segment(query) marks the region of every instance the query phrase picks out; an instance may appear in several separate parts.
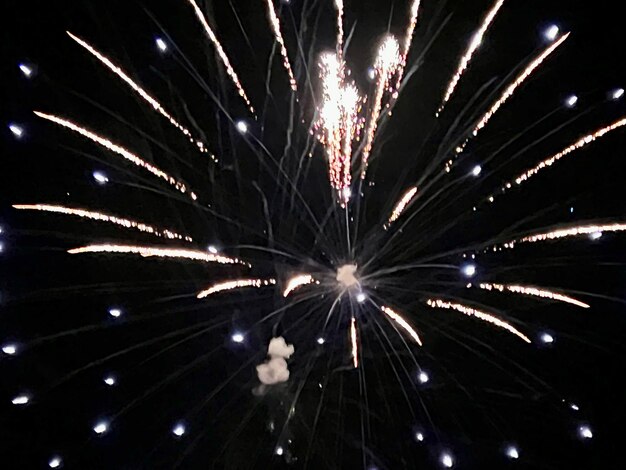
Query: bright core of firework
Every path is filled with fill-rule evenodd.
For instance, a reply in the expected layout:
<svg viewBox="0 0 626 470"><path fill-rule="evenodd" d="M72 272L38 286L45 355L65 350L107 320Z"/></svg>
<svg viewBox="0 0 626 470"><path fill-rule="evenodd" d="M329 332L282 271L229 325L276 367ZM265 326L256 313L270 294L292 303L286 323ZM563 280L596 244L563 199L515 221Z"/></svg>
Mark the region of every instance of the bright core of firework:
<svg viewBox="0 0 626 470"><path fill-rule="evenodd" d="M348 264L340 266L337 270L336 275L336 279L340 285L344 289L353 287L359 285L359 282L356 276L357 266L353 264Z"/></svg>

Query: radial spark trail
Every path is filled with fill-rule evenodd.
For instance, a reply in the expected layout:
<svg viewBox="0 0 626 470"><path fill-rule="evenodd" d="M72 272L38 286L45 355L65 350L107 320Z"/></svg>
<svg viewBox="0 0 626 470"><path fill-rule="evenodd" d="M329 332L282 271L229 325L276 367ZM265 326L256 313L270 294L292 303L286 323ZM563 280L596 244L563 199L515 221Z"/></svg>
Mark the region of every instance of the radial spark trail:
<svg viewBox="0 0 626 470"><path fill-rule="evenodd" d="M228 281L216 284L207 289L202 291L197 294L197 298L200 299L205 298L215 293L246 287L254 287L259 288L264 286L275 285L277 280L273 279L240 279L238 280Z"/></svg>
<svg viewBox="0 0 626 470"><path fill-rule="evenodd" d="M417 187L412 187L406 192L398 202L394 208L388 220L388 226L390 225L398 219L415 196L418 190Z"/></svg>
<svg viewBox="0 0 626 470"><path fill-rule="evenodd" d="M127 75L124 70L115 64L107 57L97 50L91 45L84 40L76 36L70 32L66 31L71 38L89 52L120 78L144 100L150 104L156 111L168 120L171 124L182 132L190 141L196 145L201 152L208 153L208 149L205 147L205 143L199 139L192 138L190 131L175 120L170 113L167 112L160 103ZM216 157L211 154L210 157L216 162Z"/></svg>
<svg viewBox="0 0 626 470"><path fill-rule="evenodd" d="M212 254L197 250L182 249L174 248L165 248L146 246L123 245L111 244L95 244L68 250L69 254L105 253L137 254L146 257L177 258L209 263L232 264L240 264L249 265L235 258L230 258Z"/></svg>
<svg viewBox="0 0 626 470"><path fill-rule="evenodd" d="M561 151L542 161L534 167L526 171L515 178L515 182L518 186L535 175L541 170L550 166L560 159L577 150L589 144L602 137L610 132L626 125L626 116L617 121L581 138ZM506 188L510 187L510 183L504 187Z"/></svg>
<svg viewBox="0 0 626 470"><path fill-rule="evenodd" d="M343 39L344 33L343 26L344 4L343 0L335 0L335 7L337 11L337 30L336 49L338 57L341 59L343 52Z"/></svg>
<svg viewBox="0 0 626 470"><path fill-rule="evenodd" d="M614 224L595 225L597 224L569 227L551 231L528 235L520 239L511 241L503 244L503 247L508 248L513 248L516 243L532 243L582 235L588 235L606 232L617 232L626 231L626 223L612 223Z"/></svg>
<svg viewBox="0 0 626 470"><path fill-rule="evenodd" d="M313 283L320 283L314 279L311 275L305 274L301 274L303 275L298 275L291 278L289 280L286 287L283 292L283 297L289 297L290 293L302 286Z"/></svg>
<svg viewBox="0 0 626 470"><path fill-rule="evenodd" d="M362 165L361 178L364 179L366 175L370 155L382 108L382 103L385 90L389 89L391 80L400 65L401 60L398 41L392 36L388 36L380 46L375 65L377 76L377 85L369 122L367 128L365 138L365 144L362 156Z"/></svg>
<svg viewBox="0 0 626 470"><path fill-rule="evenodd" d="M409 24L406 31L402 48L399 68L396 87L397 90L401 83L404 73L410 48L412 42L414 31L416 27L420 4L420 0L413 0L410 9L410 17Z"/></svg>
<svg viewBox="0 0 626 470"><path fill-rule="evenodd" d="M532 343L530 339L510 324L490 314L461 304L444 301L440 299L428 299L427 304L434 308L450 309L455 310L468 316L472 316L504 329L517 336L521 339L528 343Z"/></svg>
<svg viewBox="0 0 626 470"><path fill-rule="evenodd" d="M358 367L358 341L357 335L356 320L354 316L351 319L351 326L350 331L352 351L352 355L354 368Z"/></svg>
<svg viewBox="0 0 626 470"><path fill-rule="evenodd" d="M68 120L52 115L34 111L36 115L42 118L53 122L80 134L107 149L121 156L136 165L143 168L158 177L166 181L180 192L187 195L188 190L184 183L178 181L168 174L142 159L128 150L93 132L86 129ZM198 197L192 192L188 194L194 201Z"/></svg>
<svg viewBox="0 0 626 470"><path fill-rule="evenodd" d="M446 92L443 99L437 114L441 113L453 94L457 85L468 66L474 54L481 44L484 36L503 4L505 0L497 0L496 2L488 12L477 32L475 33L459 63L458 67L450 82L447 87Z"/></svg>
<svg viewBox="0 0 626 470"><path fill-rule="evenodd" d="M548 47L523 70L516 78L505 90L499 98L483 116L473 130L473 135L476 136L480 130L484 127L505 102L513 95L516 90L543 62L550 55L569 37L570 33L566 33Z"/></svg>
<svg viewBox="0 0 626 470"><path fill-rule="evenodd" d="M289 61L288 54L280 28L280 22L278 18L273 4L273 0L266 0L268 8L269 17L276 39L279 44L281 53L283 60L283 65L288 74L291 88L295 93L297 90L297 83L295 78Z"/></svg>
<svg viewBox="0 0 626 470"><path fill-rule="evenodd" d="M256 113L236 73L230 63L229 59L217 37L209 25L204 16L202 11L199 7L195 0L187 0L192 7L198 19L202 25L207 35L214 45L225 67L227 72L237 89L239 94L247 105L252 114Z"/></svg>
<svg viewBox="0 0 626 470"><path fill-rule="evenodd" d="M590 305L568 296L551 291L530 286L496 284L490 283L482 283L478 285L482 289L490 291L493 290L497 290L501 292L507 291L520 294L544 298L564 302L584 308L589 308Z"/></svg>
<svg viewBox="0 0 626 470"><path fill-rule="evenodd" d="M404 330L408 332L411 337L421 346L423 345L418 335L414 329L397 313L393 310L385 306L382 306L381 309L384 313L401 326Z"/></svg>
<svg viewBox="0 0 626 470"><path fill-rule="evenodd" d="M159 229L143 223L107 214L82 209L70 208L62 206L46 204L38 204L26 205L23 204L19 205L13 205L12 207L19 210L33 210L77 216L83 218L110 223L125 227L134 229L160 237L183 240L191 242L193 238L165 229Z"/></svg>

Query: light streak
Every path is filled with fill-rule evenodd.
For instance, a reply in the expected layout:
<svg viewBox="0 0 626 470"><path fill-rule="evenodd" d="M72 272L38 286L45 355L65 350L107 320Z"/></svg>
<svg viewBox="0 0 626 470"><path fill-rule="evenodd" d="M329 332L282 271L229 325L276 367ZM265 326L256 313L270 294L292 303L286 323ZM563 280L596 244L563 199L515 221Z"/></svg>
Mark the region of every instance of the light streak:
<svg viewBox="0 0 626 470"><path fill-rule="evenodd" d="M196 298L200 299L205 298L215 293L246 287L254 287L259 288L265 286L277 284L275 279L239 279L237 280L227 281L216 284L198 293Z"/></svg>
<svg viewBox="0 0 626 470"><path fill-rule="evenodd" d="M205 143L198 139L193 138L190 131L173 118L170 113L166 111L160 103L133 80L117 65L87 42L68 31L66 32L71 38L90 53L121 79L137 94L144 100L157 112L167 119L171 124L182 132L192 143L196 145L201 152L208 153ZM160 38L156 40L159 47L163 52L167 48ZM216 160L215 156L211 155L212 160ZM165 46L164 49L161 45Z"/></svg>
<svg viewBox="0 0 626 470"><path fill-rule="evenodd" d="M595 225L597 224L576 226L558 229L551 231L538 233L529 235L517 240L513 240L503 244L503 248L513 248L518 243L532 243L582 235L588 235L599 232L615 232L626 231L626 223L612 223L614 224Z"/></svg>
<svg viewBox="0 0 626 470"><path fill-rule="evenodd" d="M344 4L343 0L335 0L334 4L337 11L337 36L336 43L337 41L336 49L338 57L341 58L343 53L343 39L344 33L343 26Z"/></svg>
<svg viewBox="0 0 626 470"><path fill-rule="evenodd" d="M273 0L266 0L268 8L269 18L277 41L280 47L281 54L283 58L283 65L288 74L291 88L295 93L297 90L297 83L293 74L292 68L289 61L288 54L280 28L280 22L278 18L273 4Z"/></svg>
<svg viewBox="0 0 626 470"><path fill-rule="evenodd" d="M247 264L235 258L229 258L224 256L209 254L203 251L185 249L152 247L148 246L121 245L113 244L96 244L94 245L89 245L68 250L69 254L104 253L137 254L143 257L176 258L209 263L232 264Z"/></svg>
<svg viewBox="0 0 626 470"><path fill-rule="evenodd" d="M426 303L431 307L436 308L455 310L468 316L472 316L489 323L504 329L517 336L524 341L531 344L531 340L525 335L508 323L491 314L466 306L461 304L444 301L440 299L428 299Z"/></svg>
<svg viewBox="0 0 626 470"><path fill-rule="evenodd" d="M584 308L589 308L590 305L568 296L551 291L530 286L512 285L507 285L488 283L482 283L478 286L482 289L490 291L495 290L502 292L506 290L515 293L549 299L564 302Z"/></svg>
<svg viewBox="0 0 626 470"><path fill-rule="evenodd" d="M377 85L371 113L365 137L365 144L362 156L362 164L361 179L365 178L369 161L369 157L371 152L379 119L382 109L382 102L385 90L390 89L390 83L391 79L398 69L401 63L401 59L398 41L392 36L388 36L382 43L379 49L375 67L377 74Z"/></svg>
<svg viewBox="0 0 626 470"><path fill-rule="evenodd" d="M552 165L560 159L577 150L591 143L612 131L622 127L626 125L626 117L625 117L611 124L581 138L561 151L542 161L532 168L524 172L514 179L515 183L519 185L535 175L540 171Z"/></svg>
<svg viewBox="0 0 626 470"><path fill-rule="evenodd" d="M143 223L107 214L81 209L70 208L62 206L45 204L16 204L11 207L20 210L31 210L40 211L77 216L83 218L110 223L128 228L134 229L160 237L183 240L191 242L192 238L188 236L184 236L172 231L165 229L159 229Z"/></svg>
<svg viewBox="0 0 626 470"><path fill-rule="evenodd" d="M187 195L188 189L184 183L178 181L174 178L153 165L145 161L138 156L121 146L116 144L109 140L70 121L53 115L43 113L35 110L33 113L42 118L53 122L61 126L69 129L89 139L103 147L121 156L127 160L169 183L182 193ZM197 197L193 192L189 195L194 201Z"/></svg>
<svg viewBox="0 0 626 470"><path fill-rule="evenodd" d="M418 190L417 187L412 187L406 192L398 202L394 208L388 220L388 225L390 225L398 219L415 196Z"/></svg>
<svg viewBox="0 0 626 470"><path fill-rule="evenodd" d="M352 355L354 368L358 368L358 349L356 321L354 315L351 319L351 324L350 331L352 351Z"/></svg>
<svg viewBox="0 0 626 470"><path fill-rule="evenodd" d="M305 274L301 274L303 275L298 275L291 278L289 280L286 287L283 292L283 297L289 297L290 293L302 286L308 284L315 283L319 284L319 282L314 279L311 275Z"/></svg>
<svg viewBox="0 0 626 470"><path fill-rule="evenodd" d="M386 315L399 324L414 340L418 344L422 347L422 343L420 338L416 331L400 315L393 310L385 306L382 306L381 309ZM426 375L426 382L428 379Z"/></svg>
<svg viewBox="0 0 626 470"><path fill-rule="evenodd" d="M216 49L221 60L226 68L227 73L236 87L240 96L244 100L250 111L253 115L255 113L254 109L236 73L230 63L230 61L216 35L209 25L195 0L187 0L194 10L196 16L202 25L207 35Z"/></svg>
<svg viewBox="0 0 626 470"><path fill-rule="evenodd" d="M473 57L474 54L481 44L485 34L492 23L505 0L498 0L487 13L479 29L475 33L459 63L458 67L447 87L446 92L443 99L437 114L441 113L453 94L456 88L458 83Z"/></svg>

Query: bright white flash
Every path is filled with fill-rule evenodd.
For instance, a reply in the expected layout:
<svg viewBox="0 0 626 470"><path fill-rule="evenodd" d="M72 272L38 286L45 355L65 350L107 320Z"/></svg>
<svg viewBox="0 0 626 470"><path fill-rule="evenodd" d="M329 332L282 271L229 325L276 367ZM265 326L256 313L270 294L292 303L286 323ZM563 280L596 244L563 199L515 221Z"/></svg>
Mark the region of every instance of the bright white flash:
<svg viewBox="0 0 626 470"><path fill-rule="evenodd" d="M106 385L111 386L115 385L116 381L115 377L113 376L107 376L106 378L105 376L104 382Z"/></svg>
<svg viewBox="0 0 626 470"><path fill-rule="evenodd" d="M208 251L212 254L217 254L218 252L217 248L215 246L211 245L208 247Z"/></svg>
<svg viewBox="0 0 626 470"><path fill-rule="evenodd" d="M165 41L161 38L156 38L155 42L158 48L161 52L166 52L168 48L168 47Z"/></svg>
<svg viewBox="0 0 626 470"><path fill-rule="evenodd" d="M368 77L372 82L376 77L376 69L372 67L369 67L367 73Z"/></svg>
<svg viewBox="0 0 626 470"><path fill-rule="evenodd" d="M513 446L509 446L506 450L506 454L509 458L514 459L518 459L519 457L519 452L517 448Z"/></svg>
<svg viewBox="0 0 626 470"><path fill-rule="evenodd" d="M624 95L624 89L622 88L618 88L612 92L611 96L613 100L617 100L623 97Z"/></svg>
<svg viewBox="0 0 626 470"><path fill-rule="evenodd" d="M421 432L417 432L415 435L416 440L419 442L423 442L424 440L424 434Z"/></svg>
<svg viewBox="0 0 626 470"><path fill-rule="evenodd" d="M12 404L17 405L23 405L28 404L29 400L30 399L28 395L19 395L12 400Z"/></svg>
<svg viewBox="0 0 626 470"><path fill-rule="evenodd" d="M111 308L108 313L113 317L116 318L120 317L122 313L121 309L117 308Z"/></svg>
<svg viewBox="0 0 626 470"><path fill-rule="evenodd" d="M19 68L26 77L29 78L31 77L33 73L33 69L29 66L27 64L21 63L19 64Z"/></svg>
<svg viewBox="0 0 626 470"><path fill-rule="evenodd" d="M319 345L323 345L325 343L325 339L322 337L318 337L320 338L316 338L318 339L316 340Z"/></svg>
<svg viewBox="0 0 626 470"><path fill-rule="evenodd" d="M107 176L103 173L102 172L94 171L92 175L94 179L97 183L102 185L106 184L109 180Z"/></svg>
<svg viewBox="0 0 626 470"><path fill-rule="evenodd" d="M239 333L236 333L231 336L232 341L236 343L242 343L244 340L245 339L243 334Z"/></svg>
<svg viewBox="0 0 626 470"><path fill-rule="evenodd" d="M591 439L593 436L593 434L589 426L584 425L579 427L579 434L581 438L587 439Z"/></svg>
<svg viewBox="0 0 626 470"><path fill-rule="evenodd" d="M97 434L101 434L105 433L108 429L108 423L104 421L100 421L102 422L99 422L93 427L93 431Z"/></svg>
<svg viewBox="0 0 626 470"><path fill-rule="evenodd" d="M336 274L336 279L339 283L341 287L345 288L349 288L359 284L357 279L355 275L357 270L357 266L353 264L347 264L339 267Z"/></svg>
<svg viewBox="0 0 626 470"><path fill-rule="evenodd" d="M462 267L462 272L464 276L469 277L473 277L476 273L476 266L473 264L467 264Z"/></svg>
<svg viewBox="0 0 626 470"><path fill-rule="evenodd" d="M594 232L589 235L590 239L595 240L596 240L602 237L603 233L600 231L596 231L598 232Z"/></svg>
<svg viewBox="0 0 626 470"><path fill-rule="evenodd" d="M15 137L20 138L22 137L24 133L24 128L16 124L10 124L8 129L12 132Z"/></svg>
<svg viewBox="0 0 626 470"><path fill-rule="evenodd" d="M544 32L544 36L547 40L551 41L554 41L558 35L560 30L559 31L559 27L555 25L551 25L551 26L547 28Z"/></svg>
<svg viewBox="0 0 626 470"><path fill-rule="evenodd" d="M576 105L578 101L578 97L576 95L572 95L568 97L565 102L567 107L572 108Z"/></svg>
<svg viewBox="0 0 626 470"><path fill-rule="evenodd" d="M246 134L248 130L248 126L246 122L242 121L238 121L236 124L236 127L238 131L242 134Z"/></svg>
<svg viewBox="0 0 626 470"><path fill-rule="evenodd" d="M178 424L173 428L172 433L178 437L180 437L184 435L186 431L185 426L182 424Z"/></svg>
<svg viewBox="0 0 626 470"><path fill-rule="evenodd" d="M60 467L62 463L62 459L60 457L56 456L49 460L48 465L51 468L58 468Z"/></svg>
<svg viewBox="0 0 626 470"><path fill-rule="evenodd" d="M7 344L2 347L2 351L6 354L9 355L13 355L17 353L17 346L13 344Z"/></svg>
<svg viewBox="0 0 626 470"><path fill-rule="evenodd" d="M472 175L475 176L479 176L482 171L482 169L480 165L476 165L472 170Z"/></svg>
<svg viewBox="0 0 626 470"><path fill-rule="evenodd" d="M361 292L357 294L356 298L357 302L362 303L366 300L367 297L365 293Z"/></svg>
<svg viewBox="0 0 626 470"><path fill-rule="evenodd" d="M424 384L428 382L429 381L429 377L427 373L423 371L421 371L418 376L418 379L420 383Z"/></svg>
<svg viewBox="0 0 626 470"><path fill-rule="evenodd" d="M441 457L441 461L442 465L446 468L452 468L454 464L454 461L452 456L448 453L444 453Z"/></svg>
<svg viewBox="0 0 626 470"><path fill-rule="evenodd" d="M279 456L283 455L284 451L283 447L279 446L275 449L275 451L276 455L280 455Z"/></svg>
<svg viewBox="0 0 626 470"><path fill-rule="evenodd" d="M548 333L544 333L541 335L541 339L543 343L549 344L554 342L554 337Z"/></svg>

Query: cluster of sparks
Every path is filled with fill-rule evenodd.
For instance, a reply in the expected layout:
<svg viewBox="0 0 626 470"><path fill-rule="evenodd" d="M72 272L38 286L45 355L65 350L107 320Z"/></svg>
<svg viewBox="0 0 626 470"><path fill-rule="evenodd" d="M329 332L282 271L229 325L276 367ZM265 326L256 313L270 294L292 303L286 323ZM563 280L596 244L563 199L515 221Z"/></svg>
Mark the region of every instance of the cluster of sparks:
<svg viewBox="0 0 626 470"><path fill-rule="evenodd" d="M264 286L275 285L277 281L274 279L241 279L237 280L222 282L214 285L209 288L202 291L197 294L197 298L200 299L205 298L213 294L224 291L248 287L252 287L259 288Z"/></svg>
<svg viewBox="0 0 626 470"><path fill-rule="evenodd" d="M334 0L337 16L336 52L322 54L319 62L322 96L315 127L327 159L330 185L341 207L347 209L351 199L352 166L356 142L362 138L360 178L365 179L377 132L385 107L389 108L398 95L418 17L421 0L413 0L410 7L408 24L402 45L391 35L386 36L380 45L374 65L376 83L371 99L361 95L354 83L346 81L349 74L343 55L344 39L344 0ZM68 250L69 254L124 254L252 267L249 263L212 252L164 246L140 246L129 244L91 244ZM185 184L118 144L69 120L50 114L35 111L35 115L77 133L149 172L195 201L197 197ZM48 212L108 223L166 239L193 242L191 237L123 217L82 209L50 204L15 204L14 209ZM83 39L67 31L70 37L103 64L172 125L185 135L203 153L208 153L205 142L193 137L190 131L176 120L160 103L132 79L125 71ZM475 137L515 92L534 72L568 37L569 33L559 36L558 28L550 34L552 43L528 64L505 89L476 123L470 134ZM457 68L446 88L437 116L441 113L454 94L460 81L505 1L497 0L488 11L461 58ZM626 231L626 223L611 223L569 227L528 235L505 243L504 248L513 248L515 244L540 242L582 235ZM515 178L514 182L519 185L567 155L626 125L626 117L585 136ZM531 339L508 322L495 315L460 303L434 298L425 301L429 307L456 311L503 329L530 344ZM537 287L514 284L481 283L477 285L482 290L505 292L563 302L583 308L590 305L567 295ZM195 0L187 0L214 47L229 76L251 113L255 111L224 49ZM217 282L196 294L199 300L221 292L278 285L277 279L246 278ZM278 44L291 89L295 94L298 89L273 0L266 0L271 27ZM341 293L356 292L365 299L356 264L345 264L337 269L336 281ZM418 192L417 186L411 186L401 197L395 205L384 226L385 231L410 208ZM382 305L379 310L409 335L416 344L422 346L421 338L407 320L391 308ZM288 279L281 295L286 298L303 286L321 283L310 274L297 274ZM353 368L359 368L359 345L357 317L353 314L350 318L349 335ZM12 400L15 405L26 405L31 397L23 393ZM93 429L98 434L107 432L108 424L100 421ZM451 454L444 454L441 461L446 468L454 465ZM2 352L12 355L18 351L14 345L6 345ZM519 458L518 450L510 447L507 453L512 458ZM15 126L11 130L18 138L24 134L22 128ZM174 432L179 438L186 431L179 425ZM469 138L455 150L460 155L468 142ZM589 427L580 433L586 438L592 437ZM107 378L104 382L112 386L116 380ZM234 341L243 341L244 336L239 333ZM450 171L452 160L446 162L446 171ZM502 191L513 185L508 182Z"/></svg>
<svg viewBox="0 0 626 470"><path fill-rule="evenodd" d="M507 291L524 295L534 296L567 303L584 308L589 308L590 305L568 296L547 290L529 286L496 284L492 283L480 283L479 288L490 291L493 290L497 290L501 292Z"/></svg>

